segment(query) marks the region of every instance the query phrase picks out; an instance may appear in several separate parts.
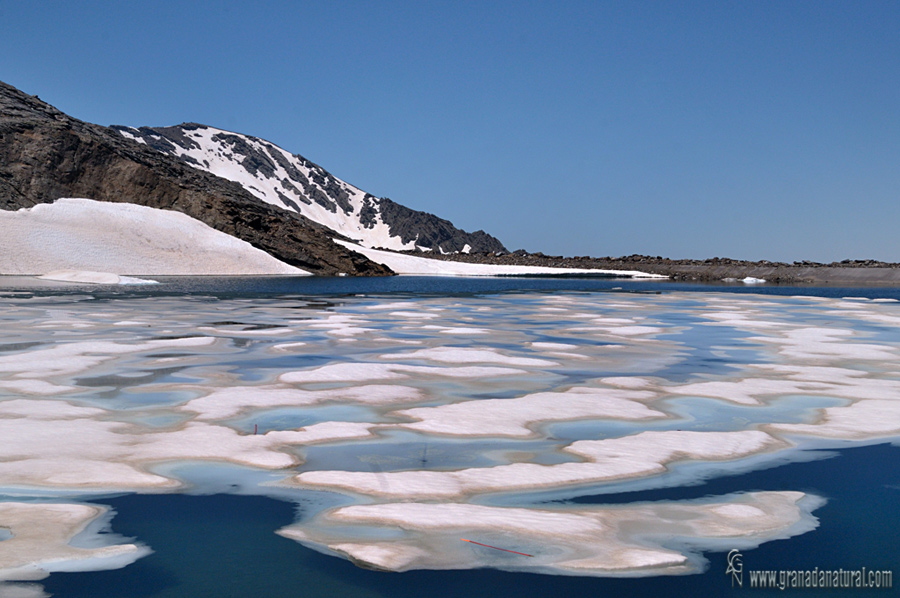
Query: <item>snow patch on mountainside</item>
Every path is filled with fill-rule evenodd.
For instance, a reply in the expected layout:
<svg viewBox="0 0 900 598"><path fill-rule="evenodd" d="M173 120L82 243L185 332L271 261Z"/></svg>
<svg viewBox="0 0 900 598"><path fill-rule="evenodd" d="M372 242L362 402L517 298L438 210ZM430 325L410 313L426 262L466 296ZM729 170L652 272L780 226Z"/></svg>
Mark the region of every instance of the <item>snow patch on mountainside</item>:
<svg viewBox="0 0 900 598"><path fill-rule="evenodd" d="M52 204L40 204L32 208L0 212L0 275L40 275L61 271L105 273L117 279L113 284L122 282L120 274L179 275L249 275L280 274L303 275L308 273L278 260L246 242L216 230L182 213L125 203L100 202L87 199L60 199Z"/></svg>
<svg viewBox="0 0 900 598"><path fill-rule="evenodd" d="M452 223L431 214L410 209L386 198L378 198L332 175L319 166L299 155L294 155L265 140L195 123L186 123L179 126L151 128L111 127L125 137L177 158L193 167L237 183L260 200L283 209L299 213L367 247L400 250L418 249L446 253L477 251L491 252L505 250L501 242L482 231L471 233L456 228Z"/></svg>
<svg viewBox="0 0 900 598"><path fill-rule="evenodd" d="M148 137L152 147L181 159L193 166L239 184L262 201L303 215L369 247L380 247L397 250L416 249L415 239L405 242L399 236L393 235L381 215L381 200L331 175L322 168L271 143L257 138L202 125L184 125L162 129L168 136L161 135L150 129L116 128L122 135L146 145Z"/></svg>

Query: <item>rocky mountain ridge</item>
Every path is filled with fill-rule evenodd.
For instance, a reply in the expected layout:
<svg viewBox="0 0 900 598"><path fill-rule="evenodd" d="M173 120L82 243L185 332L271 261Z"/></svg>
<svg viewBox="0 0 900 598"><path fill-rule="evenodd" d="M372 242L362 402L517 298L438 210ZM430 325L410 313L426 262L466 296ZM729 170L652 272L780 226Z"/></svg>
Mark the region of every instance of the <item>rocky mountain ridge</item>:
<svg viewBox="0 0 900 598"><path fill-rule="evenodd" d="M279 209L259 200L237 184L187 166L182 162L125 137L110 129L72 118L46 103L0 81L0 209L13 210L51 202L63 197L79 197L111 202L123 202L182 212L220 231L241 239L289 264L316 274L390 275L390 270L334 242L335 232L298 214Z"/></svg>
<svg viewBox="0 0 900 598"><path fill-rule="evenodd" d="M366 247L396 250L413 249L443 253L478 251L506 251L501 242L481 230L471 233L458 229L450 222L428 213L413 210L386 198L378 198L334 176L320 166L297 154L292 154L270 142L254 137L195 123L185 123L175 126L153 128L110 127L124 136L178 159L195 168L235 182L262 201L302 215L329 228Z"/></svg>

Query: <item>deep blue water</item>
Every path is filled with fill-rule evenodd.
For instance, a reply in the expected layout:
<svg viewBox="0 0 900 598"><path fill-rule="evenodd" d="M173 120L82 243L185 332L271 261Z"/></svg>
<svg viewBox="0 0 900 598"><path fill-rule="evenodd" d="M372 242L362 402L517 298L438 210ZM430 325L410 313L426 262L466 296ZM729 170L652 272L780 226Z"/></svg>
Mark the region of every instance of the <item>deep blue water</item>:
<svg viewBox="0 0 900 598"><path fill-rule="evenodd" d="M787 296L791 295L833 297L857 296L900 299L900 288L888 286L851 287L831 286L723 283L701 284L680 282L598 278L450 277L403 276L362 278L340 277L236 277L154 277L162 283L158 285L106 287L67 285L65 291L56 286L51 290L39 290L36 294L83 294L87 291L96 298L121 298L135 296L179 296L187 294L220 298L231 297L254 297L278 295L300 295L316 297L321 305L340 301L342 296L365 295L409 295L413 296L485 294L509 292L599 291L644 292L729 292Z"/></svg>

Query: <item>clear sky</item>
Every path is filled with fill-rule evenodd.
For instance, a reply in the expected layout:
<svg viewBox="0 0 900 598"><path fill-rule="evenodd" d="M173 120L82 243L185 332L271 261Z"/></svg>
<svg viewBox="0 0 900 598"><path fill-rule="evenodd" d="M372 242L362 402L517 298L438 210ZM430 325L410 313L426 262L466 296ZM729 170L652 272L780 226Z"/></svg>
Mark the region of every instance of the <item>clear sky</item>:
<svg viewBox="0 0 900 598"><path fill-rule="evenodd" d="M505 1L129 2L0 0L0 78L82 120L103 124L162 126L194 121L268 139L319 164L337 176L373 194L445 217L466 230L485 229L510 248L569 255L623 255L638 253L673 257L832 261L846 258L900 261L900 1L537 2Z"/></svg>

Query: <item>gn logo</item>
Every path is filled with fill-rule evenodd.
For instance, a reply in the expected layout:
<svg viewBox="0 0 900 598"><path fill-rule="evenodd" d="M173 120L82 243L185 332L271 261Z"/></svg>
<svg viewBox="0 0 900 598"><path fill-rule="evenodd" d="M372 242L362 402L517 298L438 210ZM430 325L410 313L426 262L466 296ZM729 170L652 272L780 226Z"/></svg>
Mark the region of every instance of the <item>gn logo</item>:
<svg viewBox="0 0 900 598"><path fill-rule="evenodd" d="M732 588L737 583L738 587L742 587L742 574L743 570L742 555L738 549L732 549L727 556L727 568L725 574L732 576Z"/></svg>

